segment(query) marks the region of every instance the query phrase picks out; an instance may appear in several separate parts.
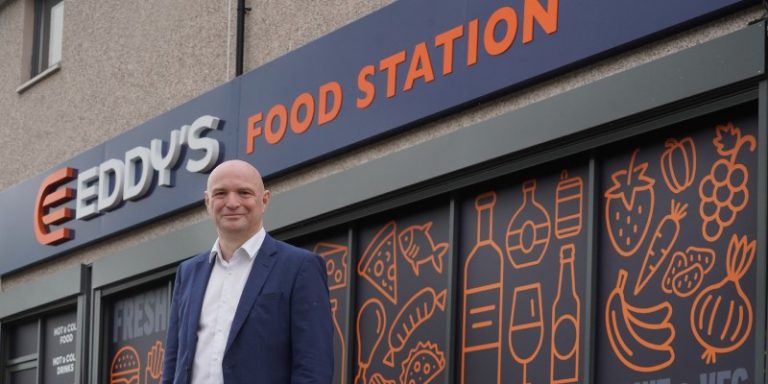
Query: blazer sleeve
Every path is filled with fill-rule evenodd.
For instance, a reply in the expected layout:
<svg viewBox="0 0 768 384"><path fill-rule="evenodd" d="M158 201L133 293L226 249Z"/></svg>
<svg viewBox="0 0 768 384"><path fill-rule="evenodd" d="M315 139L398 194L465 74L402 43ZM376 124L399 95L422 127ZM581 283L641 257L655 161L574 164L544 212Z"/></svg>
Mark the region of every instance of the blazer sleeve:
<svg viewBox="0 0 768 384"><path fill-rule="evenodd" d="M292 353L291 384L315 383L330 384L333 377L333 329L325 265L320 257L314 253L310 257L304 258L297 275L291 298L291 343Z"/></svg>
<svg viewBox="0 0 768 384"><path fill-rule="evenodd" d="M182 280L183 274L181 265L177 271L175 279L171 308L168 324L165 345L165 351L163 367L162 380L162 384L170 384L174 382L176 367L179 342L178 338L179 330L179 296L181 292Z"/></svg>

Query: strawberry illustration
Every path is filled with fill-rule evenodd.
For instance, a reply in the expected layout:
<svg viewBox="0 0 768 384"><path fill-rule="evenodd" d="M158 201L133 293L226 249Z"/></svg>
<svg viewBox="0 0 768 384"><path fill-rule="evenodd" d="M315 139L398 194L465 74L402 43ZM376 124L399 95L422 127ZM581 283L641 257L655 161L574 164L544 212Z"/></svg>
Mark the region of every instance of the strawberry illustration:
<svg viewBox="0 0 768 384"><path fill-rule="evenodd" d="M611 175L612 185L604 194L605 200L605 216L608 233L614 248L621 256L628 257L634 254L642 243L649 229L654 206L654 188L655 180L645 174L649 163L635 164L639 149L633 152L629 165L626 169L618 170Z"/></svg>

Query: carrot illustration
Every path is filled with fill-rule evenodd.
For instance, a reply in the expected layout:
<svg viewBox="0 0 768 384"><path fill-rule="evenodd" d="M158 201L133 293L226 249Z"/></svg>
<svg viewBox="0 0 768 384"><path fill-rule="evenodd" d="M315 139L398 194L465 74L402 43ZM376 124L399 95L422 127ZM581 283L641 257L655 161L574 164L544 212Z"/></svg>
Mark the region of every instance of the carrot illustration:
<svg viewBox="0 0 768 384"><path fill-rule="evenodd" d="M669 254L678 237L680 230L680 222L686 215L687 204L679 204L672 200L671 205L671 212L662 219L658 225L651 240L648 250L645 255L638 279L633 292L637 296L659 268Z"/></svg>
<svg viewBox="0 0 768 384"><path fill-rule="evenodd" d="M445 310L446 296L447 292L444 288L438 295L432 287L428 287L423 289L409 300L404 306L393 322L388 335L388 343L389 349L383 360L384 364L390 367L395 367L395 353L402 350L411 336L417 328L433 316L436 307L441 310Z"/></svg>

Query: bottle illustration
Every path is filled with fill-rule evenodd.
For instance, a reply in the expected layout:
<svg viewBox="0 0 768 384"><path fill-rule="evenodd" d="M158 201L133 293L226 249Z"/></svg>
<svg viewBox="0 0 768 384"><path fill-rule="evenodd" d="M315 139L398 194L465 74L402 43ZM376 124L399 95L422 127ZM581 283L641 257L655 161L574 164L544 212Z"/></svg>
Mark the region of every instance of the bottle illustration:
<svg viewBox="0 0 768 384"><path fill-rule="evenodd" d="M555 211L555 236L559 239L569 238L577 235L581 232L582 226L582 218L583 182L581 177L569 177L567 170L563 170L561 174L561 179L556 188Z"/></svg>
<svg viewBox="0 0 768 384"><path fill-rule="evenodd" d="M536 180L528 180L523 183L523 200L522 204L515 213L509 223L506 236L506 247L507 255L515 268L519 269L539 264L546 252L550 238L550 218L548 212L535 198Z"/></svg>
<svg viewBox="0 0 768 384"><path fill-rule="evenodd" d="M492 191L477 196L475 202L477 213L477 233L476 244L465 261L463 281L463 292L461 370L461 384L478 383L487 383L498 384L501 379L502 329L501 325L502 317L504 262L501 248L492 240L493 222L493 211L496 201L496 193Z"/></svg>
<svg viewBox="0 0 768 384"><path fill-rule="evenodd" d="M337 298L331 298L330 300L334 332L334 352L338 359L335 364L334 371L335 369L334 377L338 378L337 382L342 384L345 383L346 352L344 334L338 321L338 308L339 304Z"/></svg>
<svg viewBox="0 0 768 384"><path fill-rule="evenodd" d="M577 383L579 378L580 314L580 299L577 292L574 277L574 262L575 246L571 243L562 246L560 250L560 265L557 294L552 307L551 362L551 384Z"/></svg>

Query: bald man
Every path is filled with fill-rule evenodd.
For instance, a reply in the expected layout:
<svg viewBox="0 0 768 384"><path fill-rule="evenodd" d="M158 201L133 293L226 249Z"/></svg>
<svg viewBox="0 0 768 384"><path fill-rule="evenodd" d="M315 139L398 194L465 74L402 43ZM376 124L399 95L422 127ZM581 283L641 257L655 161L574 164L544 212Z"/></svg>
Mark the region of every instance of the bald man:
<svg viewBox="0 0 768 384"><path fill-rule="evenodd" d="M183 384L252 383L278 384L301 383L330 383L333 375L333 345L332 322L324 262L319 256L274 239L263 229L263 217L268 207L270 192L264 188L261 176L256 168L241 160L223 162L210 173L204 195L206 208L217 229L218 237L211 250L198 255L179 266L175 282L168 329L162 382Z"/></svg>

